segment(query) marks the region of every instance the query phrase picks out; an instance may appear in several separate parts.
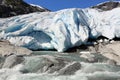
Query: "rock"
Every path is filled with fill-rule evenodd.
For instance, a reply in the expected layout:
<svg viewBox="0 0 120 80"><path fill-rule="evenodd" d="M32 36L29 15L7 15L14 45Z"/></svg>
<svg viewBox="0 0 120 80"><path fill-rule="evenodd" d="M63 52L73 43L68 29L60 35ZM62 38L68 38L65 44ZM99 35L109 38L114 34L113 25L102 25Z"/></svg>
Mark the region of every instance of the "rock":
<svg viewBox="0 0 120 80"><path fill-rule="evenodd" d="M19 57L15 55L10 55L12 56L8 56L5 60L4 64L3 64L2 68L11 68L18 64L22 63L24 59L23 57Z"/></svg>
<svg viewBox="0 0 120 80"><path fill-rule="evenodd" d="M34 12L42 12L51 11L45 8L42 8L35 6L30 5L25 2L22 0L0 0L0 18L11 17L11 16L15 16L23 14L26 14Z"/></svg>
<svg viewBox="0 0 120 80"><path fill-rule="evenodd" d="M35 72L41 73L46 72L49 68L50 67L55 63L57 62L54 60L54 57L49 56L49 59L47 55L47 58L46 56L42 56L36 55L38 56L32 56L28 57L30 56L26 57L25 56L25 60L23 64L24 65L22 69L21 68L21 72L25 73L28 72L37 73ZM51 61L51 57L52 59L54 61Z"/></svg>
<svg viewBox="0 0 120 80"><path fill-rule="evenodd" d="M33 52L32 51L26 48L20 47L14 47L15 48L13 49L17 51L13 53L16 55L20 55L18 56L25 55L29 55Z"/></svg>
<svg viewBox="0 0 120 80"><path fill-rule="evenodd" d="M57 73L60 75L72 75L78 70L81 68L81 64L78 62L73 62L63 68Z"/></svg>
<svg viewBox="0 0 120 80"><path fill-rule="evenodd" d="M52 65L48 67L48 71L46 72L51 73L57 72L63 68L68 64L68 60L67 62L64 58L57 57L59 58L55 58L56 62L52 62Z"/></svg>
<svg viewBox="0 0 120 80"><path fill-rule="evenodd" d="M117 61L117 65L120 65L120 57L117 55L113 53L103 53L105 54L101 54L104 56L115 61L116 63Z"/></svg>
<svg viewBox="0 0 120 80"><path fill-rule="evenodd" d="M103 11L106 11L111 10L115 8L120 7L120 3L118 2L110 1L108 2L102 3L98 5L91 7L94 8L99 9Z"/></svg>
<svg viewBox="0 0 120 80"><path fill-rule="evenodd" d="M111 53L113 50L113 54L114 53L119 56L120 56L120 42L115 42L117 43L111 44L106 45L106 48L110 49Z"/></svg>
<svg viewBox="0 0 120 80"><path fill-rule="evenodd" d="M85 64L81 70L81 72L85 73L89 73L100 72L106 72L104 71L113 72L118 72L120 68L120 66L110 65L112 64L100 63L88 64L90 63L86 64Z"/></svg>
<svg viewBox="0 0 120 80"><path fill-rule="evenodd" d="M116 61L112 60L108 60L107 63L111 65L116 65L117 64Z"/></svg>
<svg viewBox="0 0 120 80"><path fill-rule="evenodd" d="M48 65L50 64L46 62L45 58L38 56L27 56L26 58L25 56L25 61L23 63L24 66L22 67L21 72L26 73L30 73L28 72L32 73L35 73L44 67L45 64L49 64Z"/></svg>
<svg viewBox="0 0 120 80"><path fill-rule="evenodd" d="M67 61L61 58L58 58L57 56L57 58L53 56L43 55L45 56L37 56L25 57L25 60L23 65L24 65L22 69L21 68L21 72L24 72L22 73L27 72L31 72L36 73L34 72L41 73L46 73L44 72L50 73L54 73L55 71L59 71L61 69L66 65L67 65Z"/></svg>
<svg viewBox="0 0 120 80"><path fill-rule="evenodd" d="M79 56L84 58L89 62L95 62L95 56L89 52L90 53L84 53Z"/></svg>
<svg viewBox="0 0 120 80"><path fill-rule="evenodd" d="M90 53L97 53L96 48L96 46L89 46L89 49ZM96 44L95 43L95 45L96 45Z"/></svg>
<svg viewBox="0 0 120 80"><path fill-rule="evenodd" d="M1 56L0 57L0 67L1 69L3 65L5 60L5 57Z"/></svg>
<svg viewBox="0 0 120 80"><path fill-rule="evenodd" d="M103 55L104 56L108 58L117 62L117 64L119 64L120 66L120 42L119 41L117 42L113 42L115 43L104 45L100 44L97 46L99 46L97 51Z"/></svg>
<svg viewBox="0 0 120 80"><path fill-rule="evenodd" d="M95 47L90 47L90 52L89 53L83 53L80 55L80 58L83 58L86 59L86 62L89 62L89 63L107 62L108 61L108 58L105 57L105 56L102 55L103 55L98 53L95 51ZM94 49L94 50L93 49ZM93 51L92 51L93 50ZM85 62L85 61L84 62Z"/></svg>
<svg viewBox="0 0 120 80"><path fill-rule="evenodd" d="M32 51L26 48L14 46L12 45L7 41L0 41L0 55L5 56L12 55L10 54L21 55L29 55L33 52Z"/></svg>

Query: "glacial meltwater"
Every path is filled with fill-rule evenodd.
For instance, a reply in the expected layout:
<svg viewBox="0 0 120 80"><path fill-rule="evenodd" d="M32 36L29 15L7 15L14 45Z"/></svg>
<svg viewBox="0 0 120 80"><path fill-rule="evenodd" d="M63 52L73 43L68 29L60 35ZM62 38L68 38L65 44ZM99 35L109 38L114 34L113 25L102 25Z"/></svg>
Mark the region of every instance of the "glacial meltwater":
<svg viewBox="0 0 120 80"><path fill-rule="evenodd" d="M11 68L4 68L0 69L0 80L119 80L120 78L120 66L107 63L106 62L108 59L101 55L96 53L81 52L77 53L69 53L65 52L63 53L59 53L55 51L34 51L32 55L28 56L24 56L24 60L22 63L18 64ZM86 56L88 57L85 57Z"/></svg>

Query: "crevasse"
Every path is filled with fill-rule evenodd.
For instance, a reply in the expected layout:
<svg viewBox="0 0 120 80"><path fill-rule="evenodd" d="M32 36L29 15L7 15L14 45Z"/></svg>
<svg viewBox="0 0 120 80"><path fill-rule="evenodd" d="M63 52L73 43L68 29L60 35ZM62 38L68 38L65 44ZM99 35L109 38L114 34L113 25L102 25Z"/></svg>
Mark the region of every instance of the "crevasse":
<svg viewBox="0 0 120 80"><path fill-rule="evenodd" d="M33 50L44 49L55 49L59 52L62 52L68 49L69 48L76 46L80 46L82 44L86 43L89 38L96 38L100 36L102 36L112 39L115 37L116 37L120 38L120 8L118 8L108 11L99 12L98 10L94 9L86 8L88 9L68 9L62 10L55 12L39 12L23 15L13 17L9 18L0 19L0 38L3 39L10 41L10 43L14 44L16 46L21 46L26 47Z"/></svg>

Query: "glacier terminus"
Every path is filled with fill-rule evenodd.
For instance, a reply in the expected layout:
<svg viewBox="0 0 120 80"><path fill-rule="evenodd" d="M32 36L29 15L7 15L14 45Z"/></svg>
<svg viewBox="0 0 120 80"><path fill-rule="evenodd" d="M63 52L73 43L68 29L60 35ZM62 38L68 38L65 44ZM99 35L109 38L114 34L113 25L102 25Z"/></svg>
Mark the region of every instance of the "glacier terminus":
<svg viewBox="0 0 120 80"><path fill-rule="evenodd" d="M77 46L79 46L86 43L89 38L98 38L99 36L103 36L109 39L111 39L116 38L114 37L120 38L120 8L116 8L108 11L102 11L95 9L87 8L85 9L73 8L71 9L66 9L54 12L37 12L23 15L7 18L1 18L0 21L0 38L8 41L16 46L21 46L26 47L33 50L46 49L55 49L59 52L61 52L65 51L69 48Z"/></svg>

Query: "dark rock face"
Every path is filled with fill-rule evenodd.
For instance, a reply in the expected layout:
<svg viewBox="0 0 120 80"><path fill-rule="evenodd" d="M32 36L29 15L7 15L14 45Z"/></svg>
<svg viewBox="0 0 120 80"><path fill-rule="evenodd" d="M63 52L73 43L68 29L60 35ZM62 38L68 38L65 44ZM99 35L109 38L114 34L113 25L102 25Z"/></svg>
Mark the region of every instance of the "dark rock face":
<svg viewBox="0 0 120 80"><path fill-rule="evenodd" d="M120 2L116 2L110 1L111 2L106 2L96 6L91 7L94 8L96 8L104 11L111 10L115 8L120 7Z"/></svg>
<svg viewBox="0 0 120 80"><path fill-rule="evenodd" d="M43 8L45 9L34 6L32 6L26 3L22 0L0 0L0 18L4 18L8 17L15 16L23 14L26 14L34 12L43 12L48 11L50 10Z"/></svg>
<svg viewBox="0 0 120 80"><path fill-rule="evenodd" d="M72 62L74 63L70 63L72 64L68 66L59 71L59 75L72 75L81 68L81 64L78 62Z"/></svg>
<svg viewBox="0 0 120 80"><path fill-rule="evenodd" d="M41 73L45 73L43 72L51 73L55 73L53 72L58 71L63 68L69 63L71 62L64 60L64 58L57 58L59 57L56 58L53 56L54 57L50 56L33 56L31 57L26 57L24 63L23 62L24 66L22 70L21 68L21 72L25 73L29 72L36 73L34 72Z"/></svg>

